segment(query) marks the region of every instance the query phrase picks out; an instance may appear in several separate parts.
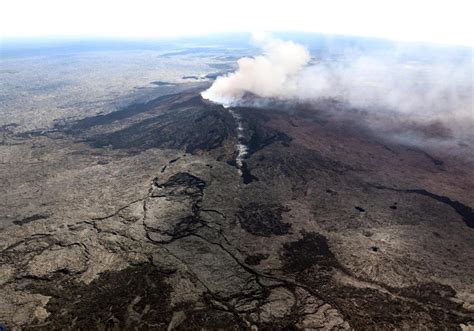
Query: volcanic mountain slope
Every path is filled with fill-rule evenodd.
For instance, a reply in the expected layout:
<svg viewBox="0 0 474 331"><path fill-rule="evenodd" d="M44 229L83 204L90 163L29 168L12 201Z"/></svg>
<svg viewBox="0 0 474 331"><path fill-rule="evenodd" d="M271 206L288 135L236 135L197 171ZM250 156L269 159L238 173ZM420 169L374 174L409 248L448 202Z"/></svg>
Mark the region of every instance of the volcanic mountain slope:
<svg viewBox="0 0 474 331"><path fill-rule="evenodd" d="M47 131L16 135L6 127L2 128L0 176L2 183L1 226L0 321L11 329L260 329L264 330L313 329L459 329L474 324L474 211L474 165L461 158L391 143L353 120L353 115L329 102L311 106L253 108L247 107L228 109L201 99L198 89L183 93L165 96L109 114L92 117ZM248 149L243 165L238 169L236 144L244 144ZM238 119L243 132L238 135Z"/></svg>

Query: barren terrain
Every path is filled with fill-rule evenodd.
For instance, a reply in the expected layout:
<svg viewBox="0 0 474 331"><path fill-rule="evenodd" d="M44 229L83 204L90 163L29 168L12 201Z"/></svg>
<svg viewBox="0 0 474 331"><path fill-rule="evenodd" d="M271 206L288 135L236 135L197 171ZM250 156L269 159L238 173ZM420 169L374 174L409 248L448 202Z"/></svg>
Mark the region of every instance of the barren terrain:
<svg viewBox="0 0 474 331"><path fill-rule="evenodd" d="M0 211L2 240L0 244L0 321L10 329L260 329L264 330L313 329L335 330L426 329L456 329L473 327L474 311L474 170L473 161L451 152L421 149L396 143L362 125L355 125L350 113L329 103L310 106L295 105L290 112L277 104L266 108L238 107L230 109L240 117L243 133L238 134L238 123L230 110L201 99L202 83L159 95L112 112L59 122L42 130L18 131L7 125L1 129L0 152ZM239 142L249 148L241 167L236 161Z"/></svg>

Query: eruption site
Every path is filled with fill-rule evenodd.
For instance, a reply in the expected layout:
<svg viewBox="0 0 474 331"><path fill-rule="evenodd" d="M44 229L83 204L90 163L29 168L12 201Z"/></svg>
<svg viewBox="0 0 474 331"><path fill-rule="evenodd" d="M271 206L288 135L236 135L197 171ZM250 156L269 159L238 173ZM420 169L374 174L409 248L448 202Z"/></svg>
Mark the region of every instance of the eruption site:
<svg viewBox="0 0 474 331"><path fill-rule="evenodd" d="M316 104L324 100L334 100L343 104L346 110L361 113L357 120L384 135L407 145L428 145L432 146L468 144L472 145L474 138L473 134L474 116L472 95L473 85L473 59L463 50L457 52L447 52L435 57L428 51L407 45L396 45L389 49L356 50L348 49L332 54L311 54L305 46L293 42L269 38L258 41L263 53L254 57L244 57L238 60L238 67L236 71L217 78L210 88L202 93L202 97L227 107L249 105L257 107L277 101L293 104L302 103Z"/></svg>

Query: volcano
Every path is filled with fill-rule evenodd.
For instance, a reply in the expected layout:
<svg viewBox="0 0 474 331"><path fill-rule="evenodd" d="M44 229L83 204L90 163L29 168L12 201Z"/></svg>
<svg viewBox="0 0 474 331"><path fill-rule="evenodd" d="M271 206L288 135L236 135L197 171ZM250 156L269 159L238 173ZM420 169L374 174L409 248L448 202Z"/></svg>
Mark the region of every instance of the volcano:
<svg viewBox="0 0 474 331"><path fill-rule="evenodd" d="M474 169L472 161L442 149L425 149L397 142L354 119L365 115L330 99L311 104L258 100L227 108L201 98L202 87L167 95L142 103L134 104L117 111L58 124L50 130L17 134L3 127L3 142L19 150L8 162L21 162L30 148L40 161L9 169L12 180L5 204L11 209L16 194L31 197L14 208L25 217L13 219L2 231L0 282L0 317L7 327L57 329L178 329L272 330L309 329L340 330L421 329L455 329L473 320L474 220ZM48 160L49 166L46 170L40 160Z"/></svg>

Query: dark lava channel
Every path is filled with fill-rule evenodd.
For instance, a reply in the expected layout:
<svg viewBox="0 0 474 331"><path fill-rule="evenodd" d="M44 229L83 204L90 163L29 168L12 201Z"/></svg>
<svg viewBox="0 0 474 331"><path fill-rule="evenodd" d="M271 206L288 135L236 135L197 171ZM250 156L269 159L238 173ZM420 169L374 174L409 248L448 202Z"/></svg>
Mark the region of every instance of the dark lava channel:
<svg viewBox="0 0 474 331"><path fill-rule="evenodd" d="M443 203L448 205L454 209L462 218L466 225L471 228L474 228L474 210L470 207L459 202L454 200L452 200L448 197L438 195L423 189L397 189L379 185L375 185L374 188L379 189L393 191L397 192L412 193L421 195L429 197L435 200Z"/></svg>

